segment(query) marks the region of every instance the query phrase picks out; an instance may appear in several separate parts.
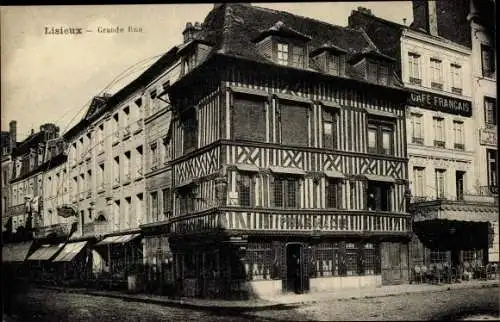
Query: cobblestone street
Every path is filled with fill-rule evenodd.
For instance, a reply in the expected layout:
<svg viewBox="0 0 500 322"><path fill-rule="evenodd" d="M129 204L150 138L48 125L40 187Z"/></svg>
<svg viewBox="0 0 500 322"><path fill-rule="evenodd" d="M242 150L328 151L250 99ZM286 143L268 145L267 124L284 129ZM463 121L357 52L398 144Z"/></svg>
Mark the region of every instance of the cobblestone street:
<svg viewBox="0 0 500 322"><path fill-rule="evenodd" d="M141 303L112 298L54 291L43 289L32 289L24 294L18 294L13 300L12 313L5 321L134 321L247 321L251 320L266 321L367 320L415 320L460 319L472 316L487 318L495 314L498 318L499 300L499 287L445 290L439 292L419 293L384 297L323 301L284 310L255 310L251 308L238 313L225 309L197 310L171 306Z"/></svg>

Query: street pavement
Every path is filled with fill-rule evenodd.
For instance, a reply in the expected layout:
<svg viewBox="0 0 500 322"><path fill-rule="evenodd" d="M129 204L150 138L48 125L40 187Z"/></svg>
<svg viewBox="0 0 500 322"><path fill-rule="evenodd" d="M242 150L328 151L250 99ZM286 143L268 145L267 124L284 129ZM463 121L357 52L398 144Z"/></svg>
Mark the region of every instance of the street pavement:
<svg viewBox="0 0 500 322"><path fill-rule="evenodd" d="M309 296L317 300L297 303L297 299L307 298L307 295L282 297L281 302L289 302L286 306L269 305L241 306L236 310L226 305L213 308L176 305L172 303L137 301L130 297L119 298L36 288L28 288L13 295L7 311L9 317L5 321L135 321L284 321L381 320L435 320L466 319L471 316L477 319L498 318L499 302L499 284L470 284L468 288L452 288L445 286L432 289L424 285L420 286L419 292L407 293L398 293L394 291L384 296L372 296L368 291L364 297L349 296L345 292L343 297ZM277 297L275 304L280 301Z"/></svg>

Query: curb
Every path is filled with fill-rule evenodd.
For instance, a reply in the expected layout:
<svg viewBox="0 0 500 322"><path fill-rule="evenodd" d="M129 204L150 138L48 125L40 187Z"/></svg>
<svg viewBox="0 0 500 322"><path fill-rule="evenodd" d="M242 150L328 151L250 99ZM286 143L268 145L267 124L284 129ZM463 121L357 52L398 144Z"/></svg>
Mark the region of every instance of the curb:
<svg viewBox="0 0 500 322"><path fill-rule="evenodd" d="M61 292L73 293L113 298L136 302L160 305L166 305L174 307L179 307L215 312L223 308L225 313L232 312L238 313L246 311L281 310L290 309L302 305L314 304L322 302L335 301L346 301L354 299L368 299L416 294L441 292L459 289L484 288L490 288L499 287L500 282L487 283L471 285L457 286L453 287L444 285L438 289L429 289L400 292L386 294L364 295L358 295L326 299L292 301L288 303L272 303L255 306L231 306L204 304L198 304L187 301L170 299L166 297L161 299L147 298L143 298L132 295L105 293L97 291L55 287L38 285L37 288L51 290Z"/></svg>

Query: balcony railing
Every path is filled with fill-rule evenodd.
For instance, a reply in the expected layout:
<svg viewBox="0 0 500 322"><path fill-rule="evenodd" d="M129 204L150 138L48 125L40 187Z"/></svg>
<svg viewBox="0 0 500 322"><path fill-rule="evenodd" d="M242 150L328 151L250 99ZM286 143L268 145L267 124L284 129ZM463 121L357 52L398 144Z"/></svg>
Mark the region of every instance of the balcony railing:
<svg viewBox="0 0 500 322"><path fill-rule="evenodd" d="M435 140L434 141L434 146L437 147L445 148L445 141Z"/></svg>
<svg viewBox="0 0 500 322"><path fill-rule="evenodd" d="M417 144L423 145L424 143L424 138L420 137L412 137L412 143Z"/></svg>
<svg viewBox="0 0 500 322"><path fill-rule="evenodd" d="M465 148L464 144L460 143L455 143L454 146L455 149L460 150L465 150Z"/></svg>
<svg viewBox="0 0 500 322"><path fill-rule="evenodd" d="M124 138L127 138L131 136L131 131L130 126L126 126L123 130L123 134Z"/></svg>
<svg viewBox="0 0 500 322"><path fill-rule="evenodd" d="M432 82L431 83L431 88L434 89L441 90L443 89L443 85L442 83Z"/></svg>
<svg viewBox="0 0 500 322"><path fill-rule="evenodd" d="M489 196L498 197L499 191L499 190L498 186L480 186L479 189L479 194L485 196Z"/></svg>
<svg viewBox="0 0 500 322"><path fill-rule="evenodd" d="M462 95L462 89L460 88L452 87L451 89L452 93L460 95Z"/></svg>
<svg viewBox="0 0 500 322"><path fill-rule="evenodd" d="M411 77L409 78L410 84L415 85L419 85L419 87L422 83L422 80L418 78Z"/></svg>

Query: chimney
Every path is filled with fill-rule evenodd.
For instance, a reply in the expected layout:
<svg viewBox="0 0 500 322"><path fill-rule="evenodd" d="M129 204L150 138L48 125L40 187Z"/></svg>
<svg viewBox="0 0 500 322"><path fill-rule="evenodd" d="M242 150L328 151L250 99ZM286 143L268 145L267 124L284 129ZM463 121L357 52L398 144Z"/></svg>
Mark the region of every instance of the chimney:
<svg viewBox="0 0 500 322"><path fill-rule="evenodd" d="M368 15L373 15L371 9L366 8L361 6L358 6L358 11L364 13Z"/></svg>
<svg viewBox="0 0 500 322"><path fill-rule="evenodd" d="M403 25L406 26L407 19L405 18L401 19L403 20Z"/></svg>
<svg viewBox="0 0 500 322"><path fill-rule="evenodd" d="M11 149L15 148L16 147L17 139L17 121L14 120L9 123L9 128L11 144L10 145Z"/></svg>
<svg viewBox="0 0 500 322"><path fill-rule="evenodd" d="M198 38L198 36L202 28L201 29L201 25L199 22L195 22L194 26L191 22L187 22L186 25L186 26L183 32L184 42L185 43L189 42L191 40Z"/></svg>
<svg viewBox="0 0 500 322"><path fill-rule="evenodd" d="M436 1L429 1L427 2L428 8L428 30L430 34L434 36L438 36L437 19Z"/></svg>

